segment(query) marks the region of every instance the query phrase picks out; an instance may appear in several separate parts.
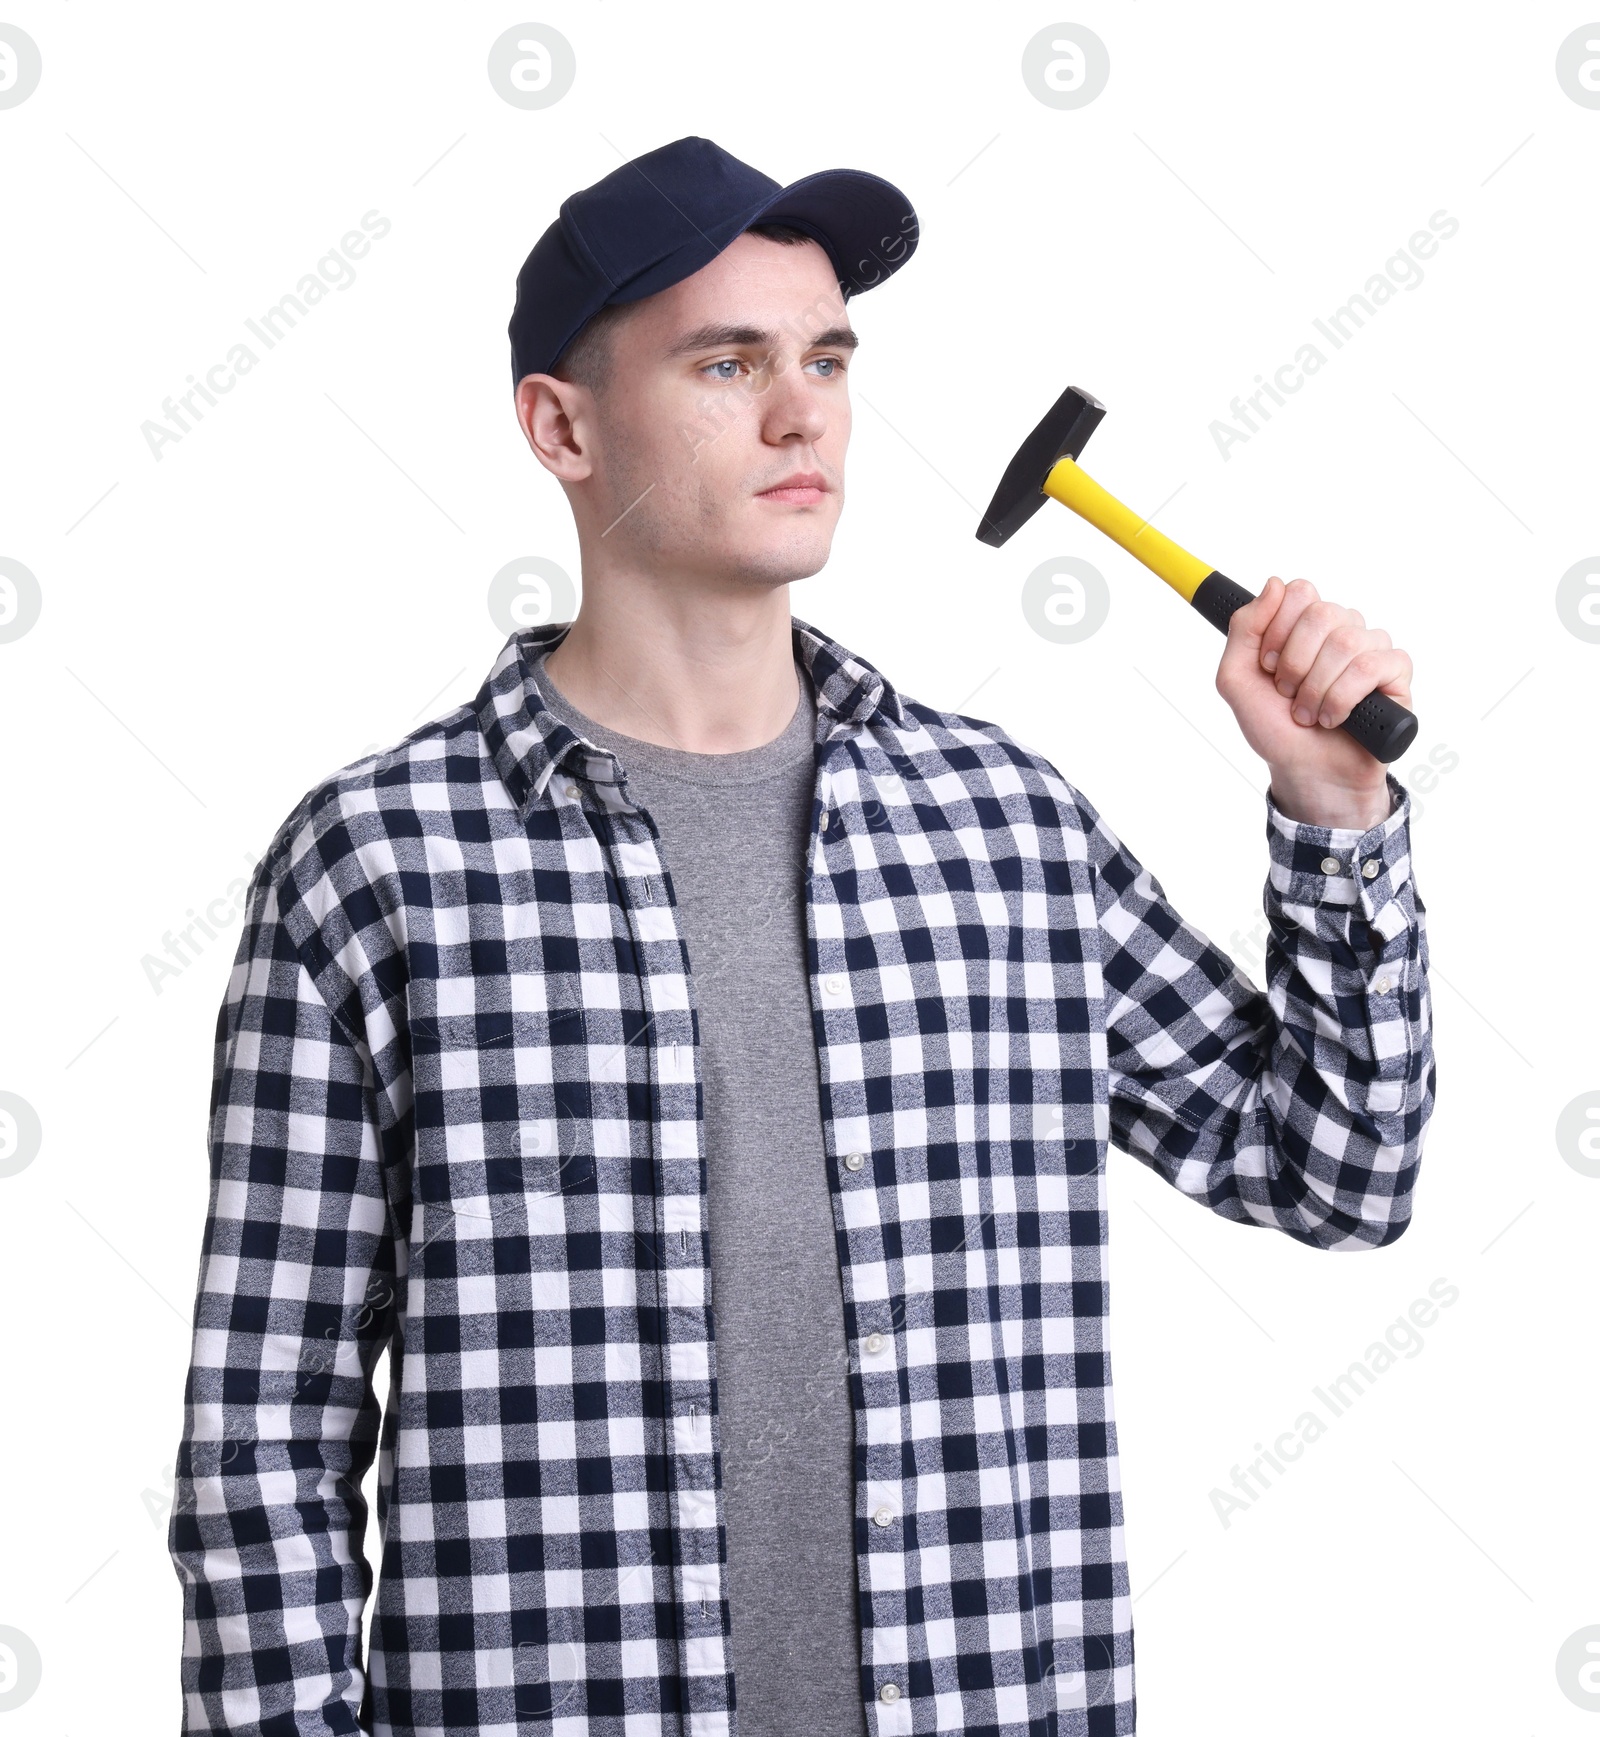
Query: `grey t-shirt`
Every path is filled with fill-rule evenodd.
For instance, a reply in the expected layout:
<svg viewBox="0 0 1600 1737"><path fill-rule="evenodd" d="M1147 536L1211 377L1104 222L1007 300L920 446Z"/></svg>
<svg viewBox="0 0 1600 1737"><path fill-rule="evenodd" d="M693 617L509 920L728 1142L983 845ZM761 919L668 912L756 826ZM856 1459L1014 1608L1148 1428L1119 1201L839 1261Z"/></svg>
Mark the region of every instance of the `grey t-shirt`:
<svg viewBox="0 0 1600 1737"><path fill-rule="evenodd" d="M554 715L621 761L629 797L655 820L679 912L700 1023L713 1313L737 1713L741 1737L864 1737L854 1529L854 1439L840 1270L829 1190L806 959L805 865L814 783L815 695L799 664L800 702L783 734L756 749L713 755L665 747L613 732L578 711L553 684L541 656L532 674Z"/></svg>

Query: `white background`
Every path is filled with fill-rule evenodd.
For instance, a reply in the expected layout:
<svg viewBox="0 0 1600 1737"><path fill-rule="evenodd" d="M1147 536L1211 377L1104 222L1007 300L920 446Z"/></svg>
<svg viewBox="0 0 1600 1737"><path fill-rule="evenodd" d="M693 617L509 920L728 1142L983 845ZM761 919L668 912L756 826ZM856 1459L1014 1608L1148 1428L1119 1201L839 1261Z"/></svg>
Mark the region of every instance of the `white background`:
<svg viewBox="0 0 1600 1737"><path fill-rule="evenodd" d="M1068 382L1108 404L1085 468L1241 583L1305 574L1412 651L1421 736L1399 771L1455 760L1419 801L1413 839L1433 955L1439 1091L1409 1232L1391 1249L1337 1257L1201 1212L1121 1152L1111 1158L1113 1334L1143 1734L1554 1733L1600 1730L1558 1686L1559 1647L1599 1617L1594 1328L1600 1182L1561 1159L1554 1131L1562 1107L1595 1088L1594 762L1600 652L1557 618L1559 576L1595 552L1599 117L1557 84L1556 49L1589 15L1557 4L1197 8L1146 0L1074 8L700 5L124 7L66 2L6 9L43 54L39 89L0 117L4 411L0 552L37 575L44 607L34 630L1 648L0 1088L28 1101L44 1128L38 1159L0 1182L0 1317L5 1324L0 1620L39 1648L44 1681L0 1737L177 1727L180 1594L164 1541L205 1197L211 1039L238 921L155 992L143 961L248 870L307 787L472 695L505 639L484 604L490 576L525 554L579 569L566 505L514 426L505 329L517 267L568 193L677 135L703 133L782 182L833 165L874 170L907 190L923 221L916 258L850 309L860 334L849 503L828 570L793 588L790 603L924 701L1000 722L1086 792L1186 915L1231 951L1261 919L1265 778L1212 685L1220 639L1132 561L1052 502L1001 552L978 544L974 524L1015 445ZM374 208L393 223L356 272L158 461L140 430ZM1209 429L1442 209L1460 230L1256 435L1221 458ZM1222 1525L1210 1498L1442 1277L1460 1297L1249 1511ZM1106 627L1080 645L1048 644L1022 617L1022 580L1057 554L1093 561L1112 594ZM515 109L488 82L489 43L523 19L554 25L576 51L576 83L553 108ZM1023 45L1062 19L1090 26L1110 50L1109 85L1085 108L1047 108L1022 82Z"/></svg>

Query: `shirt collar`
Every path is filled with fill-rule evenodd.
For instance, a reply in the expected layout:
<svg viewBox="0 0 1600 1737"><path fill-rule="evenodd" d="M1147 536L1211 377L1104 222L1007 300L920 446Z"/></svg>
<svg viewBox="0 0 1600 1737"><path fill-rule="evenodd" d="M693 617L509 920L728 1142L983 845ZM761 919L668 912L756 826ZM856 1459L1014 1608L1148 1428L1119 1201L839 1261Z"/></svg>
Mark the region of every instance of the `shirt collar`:
<svg viewBox="0 0 1600 1737"><path fill-rule="evenodd" d="M501 777L523 816L539 799L559 766L601 783L616 783L620 769L615 755L575 733L548 710L532 673L539 655L556 647L571 629L570 621L542 625L510 636L474 702L477 719ZM794 653L816 689L820 738L844 728L866 728L883 719L900 726L907 720L903 701L889 680L870 663L801 618L791 616Z"/></svg>

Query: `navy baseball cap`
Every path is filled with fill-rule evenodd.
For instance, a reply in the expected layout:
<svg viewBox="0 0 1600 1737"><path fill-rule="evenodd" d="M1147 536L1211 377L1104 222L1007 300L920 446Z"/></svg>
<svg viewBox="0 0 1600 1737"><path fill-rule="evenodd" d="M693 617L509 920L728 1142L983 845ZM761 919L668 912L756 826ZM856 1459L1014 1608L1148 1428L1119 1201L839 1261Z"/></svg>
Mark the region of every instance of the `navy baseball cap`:
<svg viewBox="0 0 1600 1737"><path fill-rule="evenodd" d="M514 388L527 373L548 373L583 325L606 305L636 301L667 288L704 267L752 224L783 222L813 237L827 251L844 299L881 283L911 256L918 239L917 215L904 193L880 177L847 168L817 172L784 187L704 138L689 135L632 160L567 199L522 266L509 328Z"/></svg>

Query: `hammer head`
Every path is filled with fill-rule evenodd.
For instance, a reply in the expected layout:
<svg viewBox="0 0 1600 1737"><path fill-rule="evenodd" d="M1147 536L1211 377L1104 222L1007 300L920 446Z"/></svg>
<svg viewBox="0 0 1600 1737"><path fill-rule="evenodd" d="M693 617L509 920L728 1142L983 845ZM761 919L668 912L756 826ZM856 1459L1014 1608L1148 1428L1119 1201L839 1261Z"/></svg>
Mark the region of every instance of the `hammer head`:
<svg viewBox="0 0 1600 1737"><path fill-rule="evenodd" d="M1103 404L1077 387L1068 387L1021 445L1004 474L975 535L992 547L1000 547L1030 518L1046 498L1041 490L1051 469L1063 456L1076 460L1105 413Z"/></svg>

